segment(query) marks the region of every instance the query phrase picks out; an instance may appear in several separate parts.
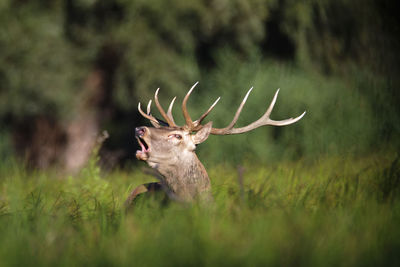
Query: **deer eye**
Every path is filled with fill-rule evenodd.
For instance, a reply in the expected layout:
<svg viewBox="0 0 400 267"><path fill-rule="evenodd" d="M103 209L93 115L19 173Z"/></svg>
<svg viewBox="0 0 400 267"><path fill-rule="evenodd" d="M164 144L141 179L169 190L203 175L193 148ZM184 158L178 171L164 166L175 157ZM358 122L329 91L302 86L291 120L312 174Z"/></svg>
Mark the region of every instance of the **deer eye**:
<svg viewBox="0 0 400 267"><path fill-rule="evenodd" d="M167 136L171 138L172 137L177 138L175 139L181 140L182 138L183 137L179 134L170 134L172 135Z"/></svg>

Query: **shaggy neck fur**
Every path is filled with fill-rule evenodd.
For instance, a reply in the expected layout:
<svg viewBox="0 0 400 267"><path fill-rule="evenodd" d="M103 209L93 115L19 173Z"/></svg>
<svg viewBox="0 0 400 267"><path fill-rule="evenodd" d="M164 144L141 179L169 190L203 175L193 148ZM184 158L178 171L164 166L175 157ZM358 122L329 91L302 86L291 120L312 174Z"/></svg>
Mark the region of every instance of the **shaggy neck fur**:
<svg viewBox="0 0 400 267"><path fill-rule="evenodd" d="M190 201L199 197L204 198L204 197L208 198L210 187L210 181L207 173L204 167L197 157L197 155L193 152L186 152L179 155L173 160L168 161L164 163L153 164L149 163L149 165L159 171L164 178L164 183L177 197L179 199L186 201Z"/></svg>

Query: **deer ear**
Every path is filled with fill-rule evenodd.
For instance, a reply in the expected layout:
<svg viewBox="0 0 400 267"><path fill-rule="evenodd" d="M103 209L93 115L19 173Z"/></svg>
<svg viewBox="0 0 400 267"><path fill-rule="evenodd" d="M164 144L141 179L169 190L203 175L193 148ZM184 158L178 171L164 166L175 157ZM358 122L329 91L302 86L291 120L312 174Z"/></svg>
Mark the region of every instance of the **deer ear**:
<svg viewBox="0 0 400 267"><path fill-rule="evenodd" d="M208 122L208 123L204 125L202 129L196 133L197 134L192 135L192 139L195 145L199 144L203 142L208 138L212 128L212 122Z"/></svg>

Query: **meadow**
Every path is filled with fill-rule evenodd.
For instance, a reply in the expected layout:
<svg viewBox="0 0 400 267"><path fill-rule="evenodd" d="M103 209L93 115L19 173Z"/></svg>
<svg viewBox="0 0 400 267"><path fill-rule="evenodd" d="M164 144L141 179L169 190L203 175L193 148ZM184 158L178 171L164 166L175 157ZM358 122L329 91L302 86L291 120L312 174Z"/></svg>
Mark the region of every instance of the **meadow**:
<svg viewBox="0 0 400 267"><path fill-rule="evenodd" d="M366 266L400 266L400 71L398 1L341 1L331 0L309 1L244 0L226 1L138 1L116 0L22 1L2 0L0 4L0 183L0 266ZM196 81L201 81L187 104L192 118L198 117L220 96L221 100L207 119L217 128L226 127L248 88L254 88L238 121L238 128L258 119L268 106L276 90L281 88L271 119L282 120L308 112L301 121L288 127L262 127L247 134L231 136L212 136L198 148L198 156L205 166L211 179L214 200L210 205L173 203L165 206L155 199L138 202L133 211L126 212L123 201L138 184L156 181L144 171L146 164L133 159L137 147L133 135L134 127L150 124L137 113L137 102L144 104L153 98L156 88L160 87L160 103L165 107L177 96L173 112L178 124L182 124L180 104L187 91ZM108 130L109 138L90 155L98 133ZM69 166L68 161L83 158L79 164ZM153 103L152 115L160 116L156 111Z"/></svg>
<svg viewBox="0 0 400 267"><path fill-rule="evenodd" d="M380 151L363 156L347 155L323 157L312 160L283 161L270 164L245 163L239 166L220 165L210 166L209 173L212 181L214 201L211 205L172 203L163 207L156 200L138 203L133 212L126 213L123 203L132 188L141 183L155 180L138 168L101 173L95 156L79 174L72 176L63 175L54 171L31 171L12 161L1 163L0 171L0 266L225 266L400 266L400 157L394 152Z"/></svg>

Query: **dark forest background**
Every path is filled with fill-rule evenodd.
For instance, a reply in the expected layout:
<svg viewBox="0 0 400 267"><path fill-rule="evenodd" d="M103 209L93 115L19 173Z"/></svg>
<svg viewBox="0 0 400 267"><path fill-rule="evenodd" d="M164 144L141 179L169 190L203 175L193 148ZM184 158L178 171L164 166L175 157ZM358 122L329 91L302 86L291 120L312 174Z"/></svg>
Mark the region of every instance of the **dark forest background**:
<svg viewBox="0 0 400 267"><path fill-rule="evenodd" d="M257 119L267 108L276 89L281 88L280 94L272 118L283 119L300 115L305 109L308 113L299 123L286 127L264 127L246 135L224 137L214 136L199 147L200 158L209 164L228 163L237 164L244 160L256 160L260 163L303 158L315 158L328 154L363 154L379 150L398 150L400 142L399 43L400 29L399 2L386 0L312 0L306 1L278 0L210 0L198 1L176 0L169 1L153 0L138 1L121 0L1 0L0 6L0 159L16 157L33 167L45 168L57 166L70 170L77 170L85 164L101 132L106 129L110 136L104 143L100 151L103 167L110 168L133 163L137 145L133 134L135 126L150 124L137 113L137 102L147 103L159 86L161 103L166 107L173 96L177 96L179 104L185 93L197 81L201 81L192 96L188 107L193 118L199 115L219 96L223 97L209 118L216 127L224 127L231 119L244 94L251 86L255 86L238 124L244 125ZM174 111L175 117L180 117L180 108L177 104Z"/></svg>

